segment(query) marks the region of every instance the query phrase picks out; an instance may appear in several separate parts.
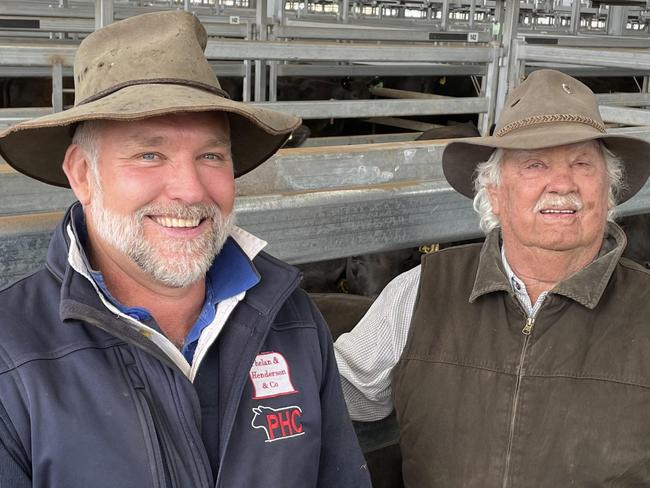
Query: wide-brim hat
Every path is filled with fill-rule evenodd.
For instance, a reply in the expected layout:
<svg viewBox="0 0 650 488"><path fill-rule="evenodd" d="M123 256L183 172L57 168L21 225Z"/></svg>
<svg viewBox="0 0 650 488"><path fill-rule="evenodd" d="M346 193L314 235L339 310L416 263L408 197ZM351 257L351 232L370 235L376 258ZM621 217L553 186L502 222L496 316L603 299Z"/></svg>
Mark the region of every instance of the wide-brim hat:
<svg viewBox="0 0 650 488"><path fill-rule="evenodd" d="M476 165L487 160L495 149L533 150L601 139L607 148L624 162L624 180L618 203L628 200L642 188L650 173L650 144L638 138L608 134L599 112L597 99L591 90L581 82L559 71L544 69L532 73L510 93L502 110L493 134L489 136L460 139L446 145L442 159L443 171L447 180L456 191L470 198L474 197L474 181Z"/></svg>
<svg viewBox="0 0 650 488"><path fill-rule="evenodd" d="M235 177L241 176L259 165L276 152L300 124L300 119L294 116L256 107L232 100L222 88L204 54L208 35L196 17L185 11L166 11L139 15L109 25L89 35L79 46L74 63L75 103L73 108L16 124L0 133L0 153L8 163L18 171L36 179L54 185L68 187L68 181L62 169L62 163L77 124L88 120L108 120L131 121L157 116L177 113L217 111L226 113L229 118Z"/></svg>

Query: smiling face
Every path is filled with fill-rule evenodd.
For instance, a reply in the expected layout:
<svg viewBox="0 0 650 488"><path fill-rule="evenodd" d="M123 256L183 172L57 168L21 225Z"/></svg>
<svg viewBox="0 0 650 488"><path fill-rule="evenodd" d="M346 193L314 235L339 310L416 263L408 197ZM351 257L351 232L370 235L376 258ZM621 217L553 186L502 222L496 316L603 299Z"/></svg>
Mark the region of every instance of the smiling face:
<svg viewBox="0 0 650 488"><path fill-rule="evenodd" d="M548 251L569 251L594 255L600 247L607 218L609 182L606 170L606 164L599 146L595 141L532 151L505 150L500 167L500 183L488 189L494 213L499 216L505 248L513 252L524 248Z"/></svg>
<svg viewBox="0 0 650 488"><path fill-rule="evenodd" d="M157 117L131 122L104 121L99 125L97 146L99 161L95 172L89 165L87 182L80 192L73 186L85 209L92 254L99 263L110 261L118 264L127 273L134 272L129 260L137 266L135 273L140 273L160 284L171 287L188 286L204 276L229 233L234 202L234 180L227 119L222 114L198 113Z"/></svg>

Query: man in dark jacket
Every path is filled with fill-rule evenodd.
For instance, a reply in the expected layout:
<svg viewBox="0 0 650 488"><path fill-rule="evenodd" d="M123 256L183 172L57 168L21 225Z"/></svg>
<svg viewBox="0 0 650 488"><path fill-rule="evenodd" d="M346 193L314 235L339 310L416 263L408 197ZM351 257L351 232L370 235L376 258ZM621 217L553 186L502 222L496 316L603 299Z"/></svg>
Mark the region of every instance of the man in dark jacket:
<svg viewBox="0 0 650 488"><path fill-rule="evenodd" d="M421 266L399 276L388 285L355 329L339 338L335 346L350 414L356 420L377 420L395 408L400 427L404 482L409 487L492 487L650 486L650 326L650 271L621 257L626 241L623 231L611 221L615 205L631 198L647 182L650 146L642 140L606 133L593 92L577 80L554 70L535 71L509 95L493 136L467 139L449 144L443 154L443 173L453 188L473 200L487 236L485 243L450 248L425 256Z"/></svg>
<svg viewBox="0 0 650 488"><path fill-rule="evenodd" d="M261 251L266 243L233 225L234 179L259 165L280 147L300 121L294 117L255 108L227 99L203 54L208 36L196 17L184 12L161 12L127 19L97 31L81 43L75 62L76 99L74 108L15 126L0 134L0 152L15 169L50 184L71 187L78 199L54 233L43 269L1 291L0 299L0 486L15 488L266 487L365 487L371 483L345 407L329 332L313 304L298 287L299 272Z"/></svg>

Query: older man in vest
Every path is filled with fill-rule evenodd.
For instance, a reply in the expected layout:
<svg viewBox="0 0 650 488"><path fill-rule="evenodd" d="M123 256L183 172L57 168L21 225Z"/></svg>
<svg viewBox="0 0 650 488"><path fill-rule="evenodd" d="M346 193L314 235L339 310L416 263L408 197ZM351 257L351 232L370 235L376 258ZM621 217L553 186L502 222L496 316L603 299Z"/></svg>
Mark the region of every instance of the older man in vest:
<svg viewBox="0 0 650 488"><path fill-rule="evenodd" d="M167 11L136 16L110 25L88 36L80 45L75 61L75 107L15 126L0 134L0 152L15 169L49 184L71 187L77 198L54 233L43 268L0 292L0 487L101 488L369 487L370 479L346 409L327 326L305 293L298 288L300 272L263 252L266 242L233 225L235 178L255 168L273 154L299 124L298 118L233 101L223 90L203 53L208 35L197 18L186 12Z"/></svg>
<svg viewBox="0 0 650 488"><path fill-rule="evenodd" d="M485 243L450 248L425 256L421 265L391 281L353 332L341 336L335 346L348 407L354 419L371 421L384 417L395 407L400 427L404 482L408 488L476 488L596 486L650 486L650 271L622 257L626 236L612 220L615 205L632 197L644 184L649 174L650 145L640 140L607 133L598 111L596 97L584 84L558 71L536 70L509 95L493 136L465 139L447 145L443 157L444 174L453 188L472 199L486 237Z"/></svg>

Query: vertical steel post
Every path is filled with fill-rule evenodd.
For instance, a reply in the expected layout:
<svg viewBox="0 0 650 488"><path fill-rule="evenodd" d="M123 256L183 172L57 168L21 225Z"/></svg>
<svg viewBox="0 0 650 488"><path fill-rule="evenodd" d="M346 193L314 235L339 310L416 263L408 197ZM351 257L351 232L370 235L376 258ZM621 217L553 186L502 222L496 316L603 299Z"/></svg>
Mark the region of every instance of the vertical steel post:
<svg viewBox="0 0 650 488"><path fill-rule="evenodd" d="M512 64L518 62L513 56L513 43L515 42L518 25L520 1L498 0L497 7L501 4L505 4L505 14L503 18L501 44L503 50L500 62L500 68L498 80L498 91L495 109L498 115L505 101L508 92L512 87L508 84L511 79L511 74Z"/></svg>
<svg viewBox="0 0 650 488"><path fill-rule="evenodd" d="M268 62L269 70L269 80L268 101L273 102L277 102L277 98L278 82L277 84L278 74L277 76L279 62L274 60Z"/></svg>
<svg viewBox="0 0 650 488"><path fill-rule="evenodd" d="M341 7L341 21L344 23L348 23L349 19L350 0L342 0Z"/></svg>
<svg viewBox="0 0 650 488"><path fill-rule="evenodd" d="M68 8L68 0L59 0L58 7L61 8ZM59 32L55 35L57 39L64 39L67 37L65 32Z"/></svg>
<svg viewBox="0 0 650 488"><path fill-rule="evenodd" d="M609 5L607 20L607 34L614 36L619 36L623 35L626 27L627 19L627 8L623 6L617 6Z"/></svg>
<svg viewBox="0 0 650 488"><path fill-rule="evenodd" d="M470 1L469 20L469 27L471 28L475 27L474 26L476 11L476 0L472 0Z"/></svg>
<svg viewBox="0 0 650 488"><path fill-rule="evenodd" d="M114 4L113 0L95 0L95 30L99 29L110 24L114 22Z"/></svg>
<svg viewBox="0 0 650 488"><path fill-rule="evenodd" d="M252 63L249 59L243 60L244 72L242 94L242 100L245 102L251 102L251 96ZM251 40L253 37L253 24L247 22L246 27L246 35L245 40Z"/></svg>
<svg viewBox="0 0 650 488"><path fill-rule="evenodd" d="M574 35L578 34L580 26L580 10L581 4L580 0L573 0L572 7L571 23L570 30L570 34Z"/></svg>
<svg viewBox="0 0 650 488"><path fill-rule="evenodd" d="M59 112L63 110L63 67L61 61L55 61L52 67L52 107L54 112Z"/></svg>
<svg viewBox="0 0 650 488"><path fill-rule="evenodd" d="M263 59L255 60L255 102L262 102L266 101L266 60ZM256 0L256 13L257 39L263 41L267 41L267 4L266 0Z"/></svg>
<svg viewBox="0 0 650 488"><path fill-rule="evenodd" d="M479 114L479 123L478 128L481 134L485 136L489 135L490 129L494 123L495 119L496 102L498 85L497 86L499 71L500 48L498 44L494 43L493 47L492 60L486 67L486 73L482 81L481 96L488 98L488 108L486 114Z"/></svg>
<svg viewBox="0 0 650 488"><path fill-rule="evenodd" d="M447 30L449 13L449 1L451 0L443 0L441 15L441 30L445 31Z"/></svg>

